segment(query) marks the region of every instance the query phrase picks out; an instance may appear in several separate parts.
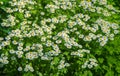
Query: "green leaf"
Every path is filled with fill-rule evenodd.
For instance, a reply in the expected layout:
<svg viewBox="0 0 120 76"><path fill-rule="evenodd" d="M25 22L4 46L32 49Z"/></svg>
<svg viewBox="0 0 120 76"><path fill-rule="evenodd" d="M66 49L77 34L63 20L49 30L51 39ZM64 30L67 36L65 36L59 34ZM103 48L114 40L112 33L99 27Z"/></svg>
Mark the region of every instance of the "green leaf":
<svg viewBox="0 0 120 76"><path fill-rule="evenodd" d="M70 53L68 52L64 52L65 55L68 55Z"/></svg>
<svg viewBox="0 0 120 76"><path fill-rule="evenodd" d="M85 71L83 76L93 76L92 72L90 71Z"/></svg>
<svg viewBox="0 0 120 76"><path fill-rule="evenodd" d="M103 69L108 70L108 66L104 65L102 67Z"/></svg>
<svg viewBox="0 0 120 76"><path fill-rule="evenodd" d="M119 66L114 69L119 73L120 73L120 66Z"/></svg>
<svg viewBox="0 0 120 76"><path fill-rule="evenodd" d="M57 57L55 57L53 61L56 65L59 61L59 58Z"/></svg>
<svg viewBox="0 0 120 76"><path fill-rule="evenodd" d="M23 76L35 76L30 72L26 73L24 73Z"/></svg>
<svg viewBox="0 0 120 76"><path fill-rule="evenodd" d="M80 64L81 64L81 61L78 60L77 63Z"/></svg>
<svg viewBox="0 0 120 76"><path fill-rule="evenodd" d="M101 55L102 51L101 50L97 50L94 52L98 55Z"/></svg>
<svg viewBox="0 0 120 76"><path fill-rule="evenodd" d="M110 55L112 55L114 52L114 48L109 46L104 47L106 48Z"/></svg>
<svg viewBox="0 0 120 76"><path fill-rule="evenodd" d="M98 61L101 63L103 63L104 59L102 58L98 58Z"/></svg>
<svg viewBox="0 0 120 76"><path fill-rule="evenodd" d="M37 72L37 73L39 76L43 76L41 72Z"/></svg>
<svg viewBox="0 0 120 76"><path fill-rule="evenodd" d="M114 72L113 71L109 71L104 75L107 76L114 76Z"/></svg>
<svg viewBox="0 0 120 76"><path fill-rule="evenodd" d="M93 76L92 72L90 71L88 71L88 76Z"/></svg>
<svg viewBox="0 0 120 76"><path fill-rule="evenodd" d="M110 64L115 64L116 62L116 58L111 56L107 56L106 59L107 57L107 62Z"/></svg>
<svg viewBox="0 0 120 76"><path fill-rule="evenodd" d="M9 2L11 0L0 0L0 2Z"/></svg>
<svg viewBox="0 0 120 76"><path fill-rule="evenodd" d="M24 20L24 15L21 13L15 13L16 17L22 20L23 18Z"/></svg>
<svg viewBox="0 0 120 76"><path fill-rule="evenodd" d="M67 69L65 68L63 69L62 70L63 73L67 73Z"/></svg>

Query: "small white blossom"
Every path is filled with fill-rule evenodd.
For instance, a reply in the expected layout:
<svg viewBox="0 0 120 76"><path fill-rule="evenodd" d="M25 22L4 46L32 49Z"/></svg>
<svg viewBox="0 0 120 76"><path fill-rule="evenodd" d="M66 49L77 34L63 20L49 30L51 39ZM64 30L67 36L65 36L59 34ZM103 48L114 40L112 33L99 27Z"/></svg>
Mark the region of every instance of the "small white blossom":
<svg viewBox="0 0 120 76"><path fill-rule="evenodd" d="M18 67L18 71L22 71L22 67Z"/></svg>

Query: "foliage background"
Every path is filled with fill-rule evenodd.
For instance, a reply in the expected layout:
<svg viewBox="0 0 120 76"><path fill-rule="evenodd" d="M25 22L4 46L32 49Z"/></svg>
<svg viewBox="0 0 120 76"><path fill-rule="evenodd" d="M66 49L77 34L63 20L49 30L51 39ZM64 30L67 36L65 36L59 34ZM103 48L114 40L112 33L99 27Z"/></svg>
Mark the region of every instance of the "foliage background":
<svg viewBox="0 0 120 76"><path fill-rule="evenodd" d="M96 50L95 48L93 53L99 62L100 63L98 67L94 69L89 70L85 69L87 70L83 70L81 71L79 67L75 67L78 65L75 65L69 69L67 73L63 75L60 76L75 76L73 75L80 76L120 76L120 34L119 34L115 37L114 41L110 41L107 45L104 46L106 47L98 47ZM16 70L11 71L8 73L4 73L3 70L5 68L0 68L0 76L15 76L19 75L21 76L21 74L18 73L20 72L14 71ZM2 18L6 18L7 14L2 8L7 6L7 1L10 1L8 0L0 0L6 2L6 5L2 6L0 6L0 23L2 22ZM11 29L9 28L5 28L1 27L1 24L0 27L0 36L5 37L7 34ZM108 2L112 3L114 6L120 10L120 1L118 0L108 0ZM24 74L23 75L24 76L37 76L33 73L26 73ZM49 73L49 74L54 71L50 71L49 69L44 68L42 72L45 72L46 69ZM114 17L117 19L118 19L119 22L118 22L120 26L120 17ZM43 0L43 4L44 6L46 2L50 0L45 0L44 2ZM42 76L40 72L39 76ZM47 76L49 75L44 75ZM120 14L118 15L120 16Z"/></svg>

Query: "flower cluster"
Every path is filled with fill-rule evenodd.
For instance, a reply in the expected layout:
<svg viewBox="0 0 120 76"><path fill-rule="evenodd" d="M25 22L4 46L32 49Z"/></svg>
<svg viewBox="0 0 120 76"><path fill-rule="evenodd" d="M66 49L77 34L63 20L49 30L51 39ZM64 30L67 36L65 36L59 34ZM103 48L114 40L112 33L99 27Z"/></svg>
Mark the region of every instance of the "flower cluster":
<svg viewBox="0 0 120 76"><path fill-rule="evenodd" d="M89 50L81 49L83 50L79 50L75 52L71 52L71 55L82 57L84 56L84 53L88 53L89 55L90 51Z"/></svg>
<svg viewBox="0 0 120 76"><path fill-rule="evenodd" d="M108 5L106 0L93 0L89 1L83 0L78 3L74 0L52 0L49 4L41 5L40 2L38 3L34 0L11 0L13 1L9 1L10 6L5 9L5 11L10 14L7 17L7 19L3 19L1 26L4 27L11 28L12 30L8 32L8 35L4 37L0 37L0 49L2 53L0 53L1 54L0 59L0 64L4 64L3 65L15 62L19 62L17 60L21 59L20 65L17 65L17 70L20 71L31 72L38 71L42 68L39 67L44 67L44 65L42 65L42 61L47 61L55 64L55 67L54 65L50 65L50 66L54 66L55 69L60 70L61 70L67 67L70 67L72 63L68 63L71 62L68 60L74 60L74 58L78 59L84 64L79 65L83 68L81 69L87 68L91 69L91 68L95 67L99 64L95 58L96 57L93 58L91 51L94 51L94 48L91 49L90 44L94 43L98 43L97 47L98 46L100 45L100 47L104 46L110 40L114 40L114 36L119 33L119 26L115 21L111 22L106 18L120 11L115 9L112 5ZM38 64L34 65L35 64L34 60L38 60ZM59 60L55 62L54 61L57 57ZM86 45L90 47L89 48L84 46ZM35 69L36 66L39 68L39 69ZM93 16L92 13L96 13ZM61 58L65 58L61 60L60 61ZM88 13L85 12L90 12Z"/></svg>
<svg viewBox="0 0 120 76"><path fill-rule="evenodd" d="M34 70L32 66L27 64L24 69L25 72L29 71L33 72ZM20 67L17 69L20 70Z"/></svg>
<svg viewBox="0 0 120 76"><path fill-rule="evenodd" d="M80 7L84 7L82 8L86 10L87 8L87 11L95 12L99 14L103 14L105 16L111 16L111 15L116 13L114 12L119 12L119 11L115 9L112 5L107 4L107 0L97 0L87 1L83 0L83 2L82 0L79 6ZM101 5L105 6L106 9L105 9L101 7L100 8ZM98 4L100 5L98 6L95 5ZM111 11L113 12L108 12ZM107 9L108 9L108 10L107 11ZM113 10L115 11L112 11Z"/></svg>
<svg viewBox="0 0 120 76"><path fill-rule="evenodd" d="M3 24L2 22L1 26L6 27L15 26L17 21L14 16L10 15L8 15L8 19L3 20Z"/></svg>
<svg viewBox="0 0 120 76"><path fill-rule="evenodd" d="M69 63L65 63L65 61L63 60L61 60L59 65L58 68L59 69L60 69L70 66L70 64Z"/></svg>
<svg viewBox="0 0 120 76"><path fill-rule="evenodd" d="M60 9L67 10L68 9L69 10L73 8L73 6L74 8L76 4L75 0L64 0L66 1L62 0L57 1L59 0L53 0L53 4L48 4L44 7L50 9L51 14L52 13L55 13L55 11Z"/></svg>
<svg viewBox="0 0 120 76"><path fill-rule="evenodd" d="M8 64L9 63L8 58L8 57L3 54L2 53L0 60L1 63L4 64Z"/></svg>
<svg viewBox="0 0 120 76"><path fill-rule="evenodd" d="M26 55L26 59L28 59L32 60L36 58L38 58L37 52L30 52L26 53L25 57Z"/></svg>
<svg viewBox="0 0 120 76"><path fill-rule="evenodd" d="M97 66L99 64L95 63L98 62L94 59L90 58L89 60L85 62L82 66L82 68L89 68L90 69Z"/></svg>

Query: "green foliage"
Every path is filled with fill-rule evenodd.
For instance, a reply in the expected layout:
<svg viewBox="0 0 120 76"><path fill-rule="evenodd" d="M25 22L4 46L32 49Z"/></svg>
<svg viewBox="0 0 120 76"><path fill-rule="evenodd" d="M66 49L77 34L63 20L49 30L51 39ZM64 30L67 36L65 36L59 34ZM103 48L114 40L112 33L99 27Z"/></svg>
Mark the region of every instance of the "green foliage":
<svg viewBox="0 0 120 76"><path fill-rule="evenodd" d="M37 60L35 61L39 63L32 62L30 62L34 64L32 65L36 65L40 67L41 68L34 67L38 70L37 73L33 73L29 72L25 73L21 72L20 74L15 70L17 69L9 70L14 67L16 68L17 65L25 65L25 64L16 64L15 66L7 65L12 67L6 69L2 68L0 68L0 76L2 76L4 74L5 74L4 76L16 76L14 75L21 76L120 76L120 34L118 34L113 41L108 42L106 46L104 47L97 46L97 44L92 45L89 43L81 43L86 45L83 46L85 47L92 50L91 53L94 54L90 56L91 57L93 57L97 59L99 65L93 69L81 69L81 61L84 61L84 59L82 60L78 58L78 60L73 60L70 56L68 50L61 55L62 56L54 57L53 61L53 65L56 65L54 66L53 66L49 63L52 61L37 61ZM72 63L71 67L62 69L63 70L58 71L56 68L63 56L66 57L69 62ZM7 3L10 0L1 0L0 2L4 2L6 4L5 6L1 5L3 6L0 5L0 23L2 22L2 18L6 18L8 14L3 10L8 6ZM7 28L0 26L0 37L4 37L8 35L11 30L11 28ZM37 6L36 5L36 9L38 7L39 10L44 9L43 6L47 5L47 3L51 3L50 0L36 0L40 3L42 3L41 7ZM119 18L120 13L113 15L113 18L109 17L108 19L117 23L120 24L120 16ZM108 0L109 3L112 4L120 9L120 1L118 0ZM22 19L24 19L23 13L20 13L16 12L15 15L18 19L22 21ZM55 12L57 13L56 15L60 14L58 13L60 12L68 15L68 17L72 15L69 11L64 11L66 12L60 11ZM97 15L92 13L88 13L93 17L95 17L89 22L94 22L97 17ZM35 37L34 39L27 39L23 40L26 42L28 41L32 43L33 42L37 42ZM79 12L79 8L76 7L76 10L73 10L73 13L78 12ZM32 14L36 15L38 13L35 9L34 11L33 9ZM19 28L20 25L18 23L18 26L14 28ZM44 49L51 50L51 48L50 48L46 48ZM23 61L23 63L25 62L26 63L30 61ZM62 50L66 50L63 46ZM11 62L11 64L14 64L16 62ZM62 28L57 29L60 30L62 30ZM29 43L26 43L26 45L29 45ZM23 60L17 60L20 62ZM51 17L55 15L50 15ZM67 25L63 25L61 26L65 26ZM75 0L78 1L79 3L79 0ZM47 12L46 10L43 11ZM12 44L11 46L8 47L12 47ZM77 38L76 41L78 41ZM80 10L83 11L85 10ZM115 21L113 20L116 19ZM6 54L8 53L7 51ZM48 66L51 65L50 67ZM45 17L47 17L46 15ZM60 47L62 47L61 45ZM6 65L5 67L7 67ZM56 32L55 33L56 35ZM91 48L92 47L94 48ZM89 55L88 57L89 58Z"/></svg>

